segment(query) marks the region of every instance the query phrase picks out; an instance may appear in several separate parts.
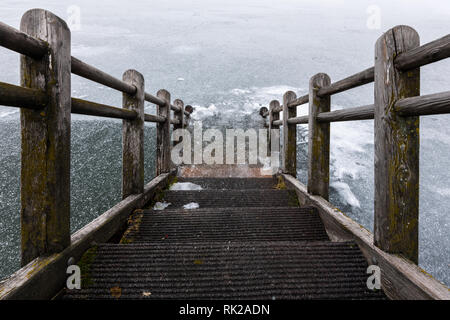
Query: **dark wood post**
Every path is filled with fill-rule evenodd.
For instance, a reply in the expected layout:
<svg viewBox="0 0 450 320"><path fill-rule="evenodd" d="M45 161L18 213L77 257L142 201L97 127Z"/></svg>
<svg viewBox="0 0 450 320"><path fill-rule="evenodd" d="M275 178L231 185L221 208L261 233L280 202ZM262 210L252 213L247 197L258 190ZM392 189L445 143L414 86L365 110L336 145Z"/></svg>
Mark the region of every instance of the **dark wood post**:
<svg viewBox="0 0 450 320"><path fill-rule="evenodd" d="M296 133L297 131L296 124L289 124L287 119L292 118L297 116L297 107L289 108L288 103L296 99L296 94L291 91L287 91L283 97L283 156L282 169L283 173L289 174L296 177L296 167L297 157L296 153L297 148Z"/></svg>
<svg viewBox="0 0 450 320"><path fill-rule="evenodd" d="M309 194L318 195L328 200L329 196L329 170L330 148L330 124L317 122L317 115L322 112L326 112L330 111L330 96L319 97L317 93L320 88L329 86L331 82L329 75L322 73L318 73L310 79L309 90L309 113L308 126L309 130L308 145L308 178L307 189Z"/></svg>
<svg viewBox="0 0 450 320"><path fill-rule="evenodd" d="M122 195L123 199L132 194L141 194L144 190L144 100L145 92L144 77L138 72L134 70L128 70L123 75L124 82L134 85L137 89L135 95L123 94L123 108L137 112L137 118L133 120L123 120L122 135L123 133L122 146Z"/></svg>
<svg viewBox="0 0 450 320"><path fill-rule="evenodd" d="M271 165L274 171L275 167L279 167L279 148L280 142L279 125L272 122L280 120L280 104L278 100L272 100L269 105L269 143L268 147L270 148ZM278 143L275 143L276 139L278 139ZM274 150L275 147L278 150ZM275 169L278 170L278 168Z"/></svg>
<svg viewBox="0 0 450 320"><path fill-rule="evenodd" d="M162 89L157 92L157 97L167 102L164 106L157 106L157 115L160 116L165 117L165 122L161 123L157 122L157 175L164 173L170 172L170 162L171 164L170 153L171 140L170 137L170 93L166 90Z"/></svg>
<svg viewBox="0 0 450 320"><path fill-rule="evenodd" d="M275 100L274 100L270 102L269 107L269 145L273 144L272 143L272 139L274 138L272 134L272 129L279 129L280 125L276 125L272 122L279 120L280 118L280 113L279 108L280 110L280 105L279 101ZM279 134L278 137L279 139Z"/></svg>
<svg viewBox="0 0 450 320"><path fill-rule="evenodd" d="M70 167L71 93L71 32L63 20L49 12L41 9L33 9L25 13L22 18L20 29L31 36L47 41L49 45L49 53L40 59L34 59L21 55L21 85L25 87L40 89L46 92L48 96L48 103L40 112L21 108L21 138L22 142L21 163L21 260L22 266L37 257L59 252L70 244Z"/></svg>
<svg viewBox="0 0 450 320"><path fill-rule="evenodd" d="M179 120L179 123L174 125L173 130L179 129L183 129L185 127L184 122L185 124L184 110L185 110L183 101L179 99L174 100L174 106L181 108L180 109L179 111L174 111L174 118Z"/></svg>
<svg viewBox="0 0 450 320"><path fill-rule="evenodd" d="M412 261L418 264L418 221L419 199L419 116L401 117L395 112L395 103L400 99L420 95L420 72L418 68L403 73L394 67L394 58L401 53L420 46L419 36L415 30L407 26L397 26L387 32L377 40L375 51L375 103L374 112L375 134L375 200L374 235L375 245L387 252L401 254Z"/></svg>

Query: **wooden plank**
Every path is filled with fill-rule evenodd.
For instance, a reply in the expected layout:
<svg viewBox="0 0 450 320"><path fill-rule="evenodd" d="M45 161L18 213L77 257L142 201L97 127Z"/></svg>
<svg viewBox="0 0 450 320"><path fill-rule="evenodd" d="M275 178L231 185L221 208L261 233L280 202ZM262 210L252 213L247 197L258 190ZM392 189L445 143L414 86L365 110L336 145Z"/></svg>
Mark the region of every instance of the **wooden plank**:
<svg viewBox="0 0 450 320"><path fill-rule="evenodd" d="M401 99L395 105L395 109L399 115L404 116L418 116L425 115L446 114L450 113L450 91L446 92L420 96Z"/></svg>
<svg viewBox="0 0 450 320"><path fill-rule="evenodd" d="M39 59L48 53L48 46L47 42L40 39L37 39L27 34L5 24L0 21L0 45L11 50L27 56L32 58Z"/></svg>
<svg viewBox="0 0 450 320"><path fill-rule="evenodd" d="M157 106L157 115L165 118L165 123L157 123L157 164L156 168L157 172L157 175L169 172L170 168L171 161L170 156L170 126L171 122L170 111L170 93L166 90L162 89L157 92L157 97L166 102L163 106Z"/></svg>
<svg viewBox="0 0 450 320"><path fill-rule="evenodd" d="M126 119L131 120L136 119L137 115L135 111L125 109L97 103L85 100L75 98L71 98L71 112L75 114L79 114L95 116L111 118Z"/></svg>
<svg viewBox="0 0 450 320"><path fill-rule="evenodd" d="M296 166L297 159L296 149L297 143L296 139L297 135L296 124L288 124L288 119L297 116L297 112L296 107L290 108L289 109L288 104L296 99L296 94L292 91L287 91L283 96L283 146L282 169L283 173L292 174L290 175L296 176Z"/></svg>
<svg viewBox="0 0 450 320"><path fill-rule="evenodd" d="M162 106L166 103L163 100L148 93L145 93L145 101L147 101L160 106Z"/></svg>
<svg viewBox="0 0 450 320"><path fill-rule="evenodd" d="M133 86L124 82L94 67L89 65L74 57L71 57L71 72L79 76L101 84L106 86L131 95L135 94L137 88Z"/></svg>
<svg viewBox="0 0 450 320"><path fill-rule="evenodd" d="M382 251L373 244L373 234L337 209L331 204L320 196L309 195L306 187L295 178L288 175L282 175L287 186L293 188L299 196L299 200L308 205L314 206L318 209L321 219L325 226L328 234L333 241L345 241L354 240L362 251L369 265L375 264L379 266L381 270L382 289L390 299L415 300L433 299L442 300L450 300L450 290L415 264L400 256L387 253Z"/></svg>
<svg viewBox="0 0 450 320"><path fill-rule="evenodd" d="M167 186L169 179L174 173L167 173L156 177L144 187L144 193L137 195L132 195L123 200L82 228L76 232L71 237L71 245L62 252L48 257L43 257L37 258L13 274L4 281L0 283L0 300L50 299L54 297L64 286L67 278L66 270L68 265L69 258L73 258L76 264L86 250L97 243L103 243L109 241L117 232L123 228L128 218L135 209L141 208L153 198L157 191Z"/></svg>
<svg viewBox="0 0 450 320"><path fill-rule="evenodd" d="M309 118L309 116L302 116L300 117L296 117L290 118L286 121L290 124L308 124Z"/></svg>
<svg viewBox="0 0 450 320"><path fill-rule="evenodd" d="M341 80L333 83L326 87L321 88L318 93L318 97L324 97L328 95L332 95L338 93L354 88L370 83L374 81L374 66L358 73Z"/></svg>
<svg viewBox="0 0 450 320"><path fill-rule="evenodd" d="M65 22L58 17L47 11L40 9L34 9L26 12L23 16L21 22L21 30L30 36L42 39L48 42L50 53L38 60L21 55L21 85L28 88L32 88L44 91L48 94L48 104L40 111L21 109L21 137L22 141L21 164L21 242L22 246L21 263L25 265L37 257L63 251L70 243L70 168L71 94L70 53L71 38L70 31Z"/></svg>
<svg viewBox="0 0 450 320"><path fill-rule="evenodd" d="M39 110L45 107L48 102L48 98L45 92L41 90L21 87L6 83L0 82L0 105L7 106L30 109L35 110Z"/></svg>
<svg viewBox="0 0 450 320"><path fill-rule="evenodd" d="M375 244L385 252L401 254L415 263L418 263L418 231L419 197L419 117L400 117L394 107L397 101L408 97L420 95L420 72L419 68L404 73L394 67L394 58L401 53L418 47L420 42L417 32L408 26L397 26L387 32L377 40L375 51L375 112L374 116L375 132L375 200L374 228Z"/></svg>
<svg viewBox="0 0 450 320"><path fill-rule="evenodd" d="M322 123L329 122L337 122L348 121L363 120L374 119L374 104L358 107L345 109L332 111L328 112L319 113L316 118L318 122Z"/></svg>
<svg viewBox="0 0 450 320"><path fill-rule="evenodd" d="M412 49L402 53L397 56L394 61L395 67L400 70L405 71L429 64L450 57L450 35L446 35L446 36L421 46Z"/></svg>
<svg viewBox="0 0 450 320"><path fill-rule="evenodd" d="M308 137L308 192L313 195L319 195L328 201L329 193L329 170L330 148L330 123L319 123L316 116L321 113L330 111L330 96L319 97L317 94L320 88L326 87L330 85L330 78L327 74L319 73L311 78L309 88L309 96L311 97L309 105L309 117L308 126L309 130Z"/></svg>
<svg viewBox="0 0 450 320"><path fill-rule="evenodd" d="M277 135L274 134L273 129L278 130L279 130L279 125L275 122L279 121L280 115L279 116L279 111L275 111L279 109L280 105L279 101L275 100L274 100L270 102L269 107L269 146L272 146L272 140L276 138L280 139L279 138L279 134Z"/></svg>
<svg viewBox="0 0 450 320"><path fill-rule="evenodd" d="M123 94L123 108L127 110L134 111L137 115L135 119L129 120L123 120L122 131L122 198L124 199L132 194L139 194L143 192L144 186L144 97L145 89L144 76L135 70L127 70L123 75L123 81L133 86L137 89L135 95Z"/></svg>

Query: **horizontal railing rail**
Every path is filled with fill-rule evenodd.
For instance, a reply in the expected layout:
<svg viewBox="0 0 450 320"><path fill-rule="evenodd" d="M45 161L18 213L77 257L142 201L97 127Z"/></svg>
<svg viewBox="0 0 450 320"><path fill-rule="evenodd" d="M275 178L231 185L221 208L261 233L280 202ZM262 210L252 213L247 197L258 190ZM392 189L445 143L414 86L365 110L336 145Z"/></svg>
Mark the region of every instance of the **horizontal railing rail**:
<svg viewBox="0 0 450 320"><path fill-rule="evenodd" d="M121 80L72 56L70 52L70 31L63 20L49 12L41 9L34 9L25 13L22 18L20 31L0 22L0 46L21 54L21 86L0 82L0 105L21 108L22 151L21 156L21 202L22 266L34 259L62 251L70 245L70 138L71 114L78 114L118 119L122 119L122 197L127 200L131 195L144 194L144 122L156 122L156 176L171 172L173 165L170 160L170 151L172 144L170 137L170 125L174 130L186 127L193 109L190 105L184 106L183 100L175 99L172 104L170 94L167 90L159 90L155 96L145 91L144 77L136 70L127 70ZM122 108L71 97L71 73L123 93ZM144 105L146 101L156 105L157 115L144 114ZM42 224L40 218L44 213L47 217L46 222Z"/></svg>
<svg viewBox="0 0 450 320"><path fill-rule="evenodd" d="M295 177L297 173L296 146L296 124L308 124L308 193L328 200L329 188L330 123L344 121L375 120L375 188L374 243L385 252L401 254L416 264L418 260L418 207L419 189L418 185L419 167L419 116L445 114L450 113L450 91L420 96L420 67L445 59L450 57L450 35L420 46L418 34L411 28L406 26L397 26L381 36L375 45L376 53L374 66L332 84L328 75L321 73L317 74L310 79L309 93L297 98L292 91L285 92L282 104L277 100L270 102L269 107L262 107L259 114L268 119L270 130L282 127L284 140L282 144L282 172ZM374 104L331 111L331 96L342 92L374 82ZM309 115L297 116L296 107L309 103ZM278 139L279 135L272 133L270 139Z"/></svg>

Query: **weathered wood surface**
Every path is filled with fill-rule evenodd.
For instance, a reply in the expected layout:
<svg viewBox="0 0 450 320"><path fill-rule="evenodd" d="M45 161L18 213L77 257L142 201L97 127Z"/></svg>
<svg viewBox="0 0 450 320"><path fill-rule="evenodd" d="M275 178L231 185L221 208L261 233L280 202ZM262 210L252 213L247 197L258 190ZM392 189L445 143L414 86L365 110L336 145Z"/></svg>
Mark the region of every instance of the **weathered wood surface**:
<svg viewBox="0 0 450 320"><path fill-rule="evenodd" d="M46 257L37 258L13 274L0 284L0 300L49 299L53 298L65 284L67 277L66 272L69 258L74 258L75 263L79 260L86 250L97 243L103 243L107 242L123 227L131 213L136 209L141 208L153 198L157 191L167 186L170 177L174 173L167 173L156 177L144 187L144 193L137 195L131 195L114 206L110 209L75 233L71 237L71 245L64 250L63 252Z"/></svg>
<svg viewBox="0 0 450 320"><path fill-rule="evenodd" d="M402 254L413 262L418 263L418 231L419 197L419 117L400 117L394 107L398 100L420 95L420 72L419 68L405 72L401 72L394 67L394 58L401 53L419 47L419 37L415 30L406 26L397 26L387 32L377 40L375 51L375 178L375 201L374 226L375 244L383 250L390 253Z"/></svg>
<svg viewBox="0 0 450 320"><path fill-rule="evenodd" d="M72 113L77 114L89 115L94 116L122 119L126 119L131 120L136 119L137 115L135 111L123 109L123 108L114 107L76 98L71 98L72 106Z"/></svg>
<svg viewBox="0 0 450 320"><path fill-rule="evenodd" d="M341 92L354 88L370 83L374 81L374 68L372 67L358 73L341 80L333 83L326 87L321 88L318 93L318 97L323 97L328 95L332 95Z"/></svg>
<svg viewBox="0 0 450 320"><path fill-rule="evenodd" d="M296 99L296 94L291 91L287 91L283 97L283 146L282 169L283 173L292 174L290 175L296 176L296 168L297 156L296 152L297 140L296 142L297 133L296 124L288 124L288 119L297 116L297 112L296 107L291 108L287 107L290 102Z"/></svg>
<svg viewBox="0 0 450 320"><path fill-rule="evenodd" d="M309 100L308 143L308 192L313 195L319 195L328 201L329 193L329 170L330 148L330 123L319 123L316 116L321 113L330 111L330 96L319 97L317 94L320 89L330 85L330 78L327 74L319 73L311 78L309 88L309 95L311 99Z"/></svg>
<svg viewBox="0 0 450 320"><path fill-rule="evenodd" d="M283 120L274 120L273 123L273 125L277 126L280 127L278 126L283 126Z"/></svg>
<svg viewBox="0 0 450 320"><path fill-rule="evenodd" d="M450 35L446 35L446 36L426 44L419 47L416 47L400 54L394 59L395 67L403 71L412 69L432 63L450 57Z"/></svg>
<svg viewBox="0 0 450 320"><path fill-rule="evenodd" d="M170 144L171 146L170 133L171 116L170 113L170 93L166 90L162 89L157 92L157 97L165 102L165 104L161 106L157 106L157 115L165 118L165 122L161 123L157 122L157 150L156 165L157 175L164 173L169 172L171 164L170 153L171 155Z"/></svg>
<svg viewBox="0 0 450 320"><path fill-rule="evenodd" d="M176 99L175 101L174 99L174 104L178 109L178 110L174 112L174 117L177 121L178 119L178 123L174 125L173 130L182 129L185 127L185 122L184 111L185 113L184 105L183 101L180 99ZM180 137L180 142L182 141L182 137Z"/></svg>
<svg viewBox="0 0 450 320"><path fill-rule="evenodd" d="M275 100L274 100L270 102L269 107L269 141L268 145L271 146L272 144L272 139L276 138L273 136L272 131L274 129L279 130L279 125L275 123L279 120L280 116L279 111L275 111L280 107L280 105L279 101ZM277 137L278 137L279 140L279 134Z"/></svg>
<svg viewBox="0 0 450 320"><path fill-rule="evenodd" d="M71 57L71 72L79 76L93 81L102 84L106 86L128 94L133 95L136 91L135 87L108 74L96 68L85 63L74 57Z"/></svg>
<svg viewBox="0 0 450 320"><path fill-rule="evenodd" d="M123 108L135 112L137 116L134 120L123 120L122 131L122 198L124 199L132 194L139 194L143 192L144 186L144 102L145 85L144 76L135 70L127 70L123 76L123 81L133 86L137 89L135 95L123 94Z"/></svg>
<svg viewBox="0 0 450 320"><path fill-rule="evenodd" d="M337 122L346 121L363 120L374 119L374 104L370 105L333 111L320 113L317 116L317 121L322 123L325 122Z"/></svg>
<svg viewBox="0 0 450 320"><path fill-rule="evenodd" d="M442 284L436 280L413 263L402 257L384 252L373 244L373 235L367 230L345 215L322 197L308 194L306 186L302 184L294 177L287 175L282 175L287 185L294 188L298 195L301 203L314 206L318 209L321 219L325 226L328 234L333 241L343 241L354 240L364 254L369 265L374 264L380 266L381 272L382 287L387 296L392 299L426 300L431 299L446 300L450 300L450 291Z"/></svg>
<svg viewBox="0 0 450 320"><path fill-rule="evenodd" d="M144 120L147 122L157 122L161 123L165 122L165 118L160 116L155 115L145 114L144 116Z"/></svg>
<svg viewBox="0 0 450 320"><path fill-rule="evenodd" d="M0 21L0 46L4 47L32 58L39 59L48 53L48 46L47 42L40 39L37 39L27 34L5 24Z"/></svg>
<svg viewBox="0 0 450 320"><path fill-rule="evenodd" d="M445 92L441 93L420 96L407 98L399 100L395 105L396 112L403 116L417 116L424 115L445 114L450 113L450 92Z"/></svg>
<svg viewBox="0 0 450 320"><path fill-rule="evenodd" d="M163 100L148 93L145 93L145 101L147 101L157 105L162 106L165 104L164 100Z"/></svg>
<svg viewBox="0 0 450 320"><path fill-rule="evenodd" d="M6 83L0 82L0 105L7 106L37 110L42 109L48 102L48 98L45 92L41 90L34 89L21 87Z"/></svg>
<svg viewBox="0 0 450 320"><path fill-rule="evenodd" d="M309 102L309 94L302 96L293 100L289 102L288 107L289 108L293 108L303 104L305 104Z"/></svg>
<svg viewBox="0 0 450 320"><path fill-rule="evenodd" d="M70 54L71 38L70 31L65 22L50 12L40 9L33 9L25 13L21 21L21 30L33 37L39 38L49 42L50 53L37 60L21 55L21 86L45 91L48 96L48 103L41 111L21 109L21 137L22 141L21 164L21 224L22 266L37 257L61 251L70 244L70 177L71 87Z"/></svg>
<svg viewBox="0 0 450 320"><path fill-rule="evenodd" d="M299 116L301 117L296 117L290 118L286 121L290 124L308 124L309 118L309 116Z"/></svg>

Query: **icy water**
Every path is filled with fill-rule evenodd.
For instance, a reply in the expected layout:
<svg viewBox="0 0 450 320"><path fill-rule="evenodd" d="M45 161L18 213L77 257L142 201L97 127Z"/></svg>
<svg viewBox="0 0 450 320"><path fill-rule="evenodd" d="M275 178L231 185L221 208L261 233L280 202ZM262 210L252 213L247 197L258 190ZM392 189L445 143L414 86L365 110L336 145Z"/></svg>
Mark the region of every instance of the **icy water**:
<svg viewBox="0 0 450 320"><path fill-rule="evenodd" d="M167 88L174 98L179 97L196 108L194 118L204 121L204 126L243 128L262 125L263 121L257 114L260 107L273 99L280 99L286 90L293 90L300 96L307 92L309 78L316 73L325 72L337 80L372 66L375 40L386 30L395 25L406 24L418 29L423 44L449 33L450 2L444 1L383 1L235 1L135 1L131 2L117 1L23 1L1 0L0 5L0 21L18 27L21 15L28 9L36 7L46 8L67 20L69 5L78 5L81 15L81 29L72 33L72 55L120 78L125 69L134 68L145 76L147 91L154 93L161 88ZM121 122L74 115L72 126L72 231L77 230L120 200L121 152ZM448 209L450 202L450 138L449 115L421 117L420 202L420 266L444 283L450 286L450 245ZM373 120L331 124L331 202L356 221L372 231L373 225ZM15 109L0 106L0 279L19 268L19 214L20 146L19 116ZM72 96L117 106L121 105L121 94L73 75ZM425 94L448 90L450 61L445 61L422 68L421 91ZM373 103L373 85L368 85L332 97L333 110ZM0 82L19 83L18 55L0 47ZM146 182L153 178L155 146L154 127L148 123L146 127ZM306 183L306 126L298 126L298 177ZM378 4L381 15L381 29L367 28L368 6ZM305 105L298 108L299 116L306 113ZM154 114L154 107L148 104L146 112Z"/></svg>

